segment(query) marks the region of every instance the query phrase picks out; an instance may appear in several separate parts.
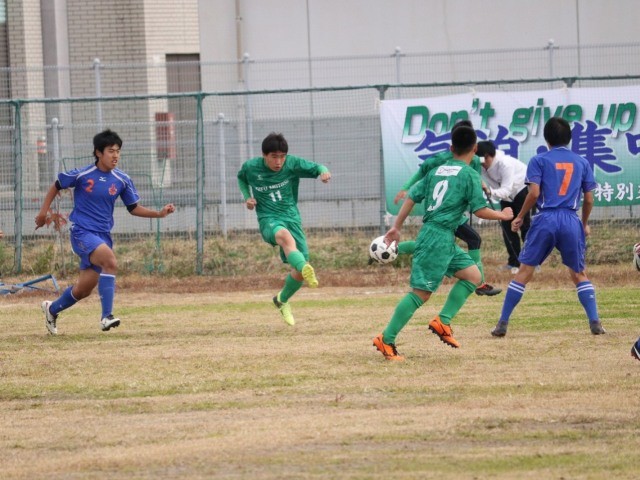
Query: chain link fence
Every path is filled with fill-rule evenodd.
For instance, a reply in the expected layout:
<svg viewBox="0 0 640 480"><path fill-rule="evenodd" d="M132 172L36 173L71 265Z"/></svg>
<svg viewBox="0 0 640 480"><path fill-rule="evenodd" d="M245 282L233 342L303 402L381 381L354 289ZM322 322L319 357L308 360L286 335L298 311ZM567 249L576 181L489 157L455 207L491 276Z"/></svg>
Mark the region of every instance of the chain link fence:
<svg viewBox="0 0 640 480"><path fill-rule="evenodd" d="M224 241L259 241L255 213L246 209L236 183L236 174L244 160L260 154L261 140L271 131L283 132L290 144L290 153L327 165L334 177L328 185L308 179L301 184L299 204L306 230L322 234L364 231L370 234L383 230L389 219L385 209L379 110L379 101L384 98L422 98L468 92L470 88L480 91L517 91L580 86L637 85L640 78L584 78L465 83L393 85L265 91L171 94L118 97L0 101L0 112L6 120L0 128L0 227L7 237L0 244L0 270L19 272L44 262L63 270L76 262L68 246L68 224L34 231L34 218L57 172L93 163L91 138L103 128L112 128L124 139L120 168L131 175L140 193L142 205L157 209L169 202L176 204L177 212L161 221L132 217L123 206L116 207L114 238L132 242L119 253L120 264L127 263L126 248L142 252L145 271L164 271L169 251L186 265L186 273L234 273L233 266L223 266L217 257ZM637 213L629 207L600 207L593 215L599 219L612 219L638 231ZM55 205L53 213L65 220L73 204L67 191ZM43 245L54 246L42 254Z"/></svg>

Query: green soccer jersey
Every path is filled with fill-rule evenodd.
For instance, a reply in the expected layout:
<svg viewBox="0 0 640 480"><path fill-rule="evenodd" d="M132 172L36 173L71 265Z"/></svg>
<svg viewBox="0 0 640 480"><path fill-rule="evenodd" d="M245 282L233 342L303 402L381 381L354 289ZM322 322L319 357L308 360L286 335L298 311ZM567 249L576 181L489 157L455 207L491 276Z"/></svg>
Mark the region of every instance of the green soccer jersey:
<svg viewBox="0 0 640 480"><path fill-rule="evenodd" d="M460 160L450 159L442 165L429 171L424 179L413 186L409 192L409 197L416 203L424 202L424 211L423 222L438 225L453 232L460 223L460 219L464 212L470 209L472 213L486 206L479 175L475 170Z"/></svg>
<svg viewBox="0 0 640 480"><path fill-rule="evenodd" d="M412 185L413 185L426 176L429 171L442 165L453 158L452 151L446 150L426 159L420 165L418 171L400 188L403 190L409 190ZM480 158L476 155L474 155L470 164L470 165L480 176L482 173L482 168Z"/></svg>
<svg viewBox="0 0 640 480"><path fill-rule="evenodd" d="M301 222L300 215L297 205L299 184L300 178L315 178L329 170L325 166L291 155L287 155L281 171L274 171L267 167L263 157L252 158L244 163L237 175L239 186L246 200L251 196L256 199L256 212L259 221L268 218L278 218ZM248 192L251 187L252 195Z"/></svg>

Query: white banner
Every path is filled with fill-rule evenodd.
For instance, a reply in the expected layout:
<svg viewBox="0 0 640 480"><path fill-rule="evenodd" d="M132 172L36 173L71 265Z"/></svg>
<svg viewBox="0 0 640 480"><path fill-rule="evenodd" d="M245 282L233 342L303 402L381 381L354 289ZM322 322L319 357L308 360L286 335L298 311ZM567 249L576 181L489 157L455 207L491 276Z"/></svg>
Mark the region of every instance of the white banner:
<svg viewBox="0 0 640 480"><path fill-rule="evenodd" d="M572 89L516 92L477 92L433 98L383 101L380 110L384 161L385 193L388 212L395 215L400 207L393 204L393 199L400 188L416 171L420 163L426 158L449 148L450 142L450 130L453 124L462 119L471 119L480 140L492 140L496 147L526 163L536 154L547 149L543 134L544 123L552 116L563 117L572 124L572 150L586 158L592 166L599 185L595 193L597 205L604 206L640 204L640 126L636 123L638 106L640 102L640 87Z"/></svg>

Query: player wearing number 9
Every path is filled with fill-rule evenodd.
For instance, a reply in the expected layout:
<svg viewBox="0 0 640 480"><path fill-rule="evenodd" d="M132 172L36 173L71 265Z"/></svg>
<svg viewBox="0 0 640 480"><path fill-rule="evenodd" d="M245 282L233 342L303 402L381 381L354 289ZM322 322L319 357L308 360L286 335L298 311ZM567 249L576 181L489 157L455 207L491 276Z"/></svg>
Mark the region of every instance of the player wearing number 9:
<svg viewBox="0 0 640 480"><path fill-rule="evenodd" d="M512 223L512 231L518 231L527 212L536 204L539 213L534 216L519 258L522 267L508 286L499 322L491 334L500 337L506 335L507 327L510 316L524 294L526 284L532 279L536 265L541 265L556 247L559 251L563 264L567 266L572 280L576 286L577 296L588 317L591 333L597 335L605 333L598 315L595 291L585 272L586 237L589 233L588 221L594 203L593 190L597 187L592 169L588 161L568 148L571 138L571 127L567 121L558 117L551 117L544 126L544 134L549 150L533 157L528 164L525 182L529 191L521 210ZM583 200L581 217L577 215L582 196Z"/></svg>
<svg viewBox="0 0 640 480"><path fill-rule="evenodd" d="M262 141L262 156L250 159L243 164L237 175L239 188L245 200L246 207L250 210L256 210L259 227L263 240L271 245L280 247L280 258L291 266L291 273L286 277L283 289L272 299L286 324L293 325L294 320L288 300L301 288L305 280L310 288L318 287L318 282L313 268L309 263L309 255L306 238L297 204L300 178L320 178L323 183L327 183L332 176L325 166L288 154L288 143L282 134L271 133Z"/></svg>
<svg viewBox="0 0 640 480"><path fill-rule="evenodd" d="M476 151L476 134L472 127L462 126L451 131L453 157L438 167L430 170L424 178L412 187L399 212L393 227L384 235L387 243L400 240L400 231L407 217L416 203L424 203L423 225L418 235L411 270L410 285L412 290L399 302L385 330L373 339L373 344L387 359L397 361L405 358L397 352L395 344L396 337L415 313L439 287L444 277L455 276L458 280L451 289L442 310L429 324L429 329L446 344L457 349L459 344L452 334L450 322L481 282L482 277L476 262L461 248L456 244L454 234L464 211L471 211L480 218L491 220L509 220L513 218L512 208L507 208L500 212L487 208L483 193L480 175L469 166Z"/></svg>

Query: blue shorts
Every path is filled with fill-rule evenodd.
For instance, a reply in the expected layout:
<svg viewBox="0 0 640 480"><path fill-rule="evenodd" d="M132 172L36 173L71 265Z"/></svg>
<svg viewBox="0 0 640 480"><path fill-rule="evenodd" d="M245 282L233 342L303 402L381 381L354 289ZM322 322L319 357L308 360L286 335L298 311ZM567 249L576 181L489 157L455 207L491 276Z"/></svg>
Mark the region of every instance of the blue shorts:
<svg viewBox="0 0 640 480"><path fill-rule="evenodd" d="M101 273L101 268L92 264L91 264L89 256L102 244L106 244L109 248L112 248L112 240L109 233L95 232L86 231L75 225L70 229L70 238L72 249L80 258L80 270L84 270L90 268L99 273Z"/></svg>
<svg viewBox="0 0 640 480"><path fill-rule="evenodd" d="M525 243L519 257L519 261L523 264L533 266L541 265L556 247L560 253L563 264L578 273L585 270L586 239L582 223L576 211L569 209L555 209L551 210L544 210L532 217L531 226L527 234Z"/></svg>

